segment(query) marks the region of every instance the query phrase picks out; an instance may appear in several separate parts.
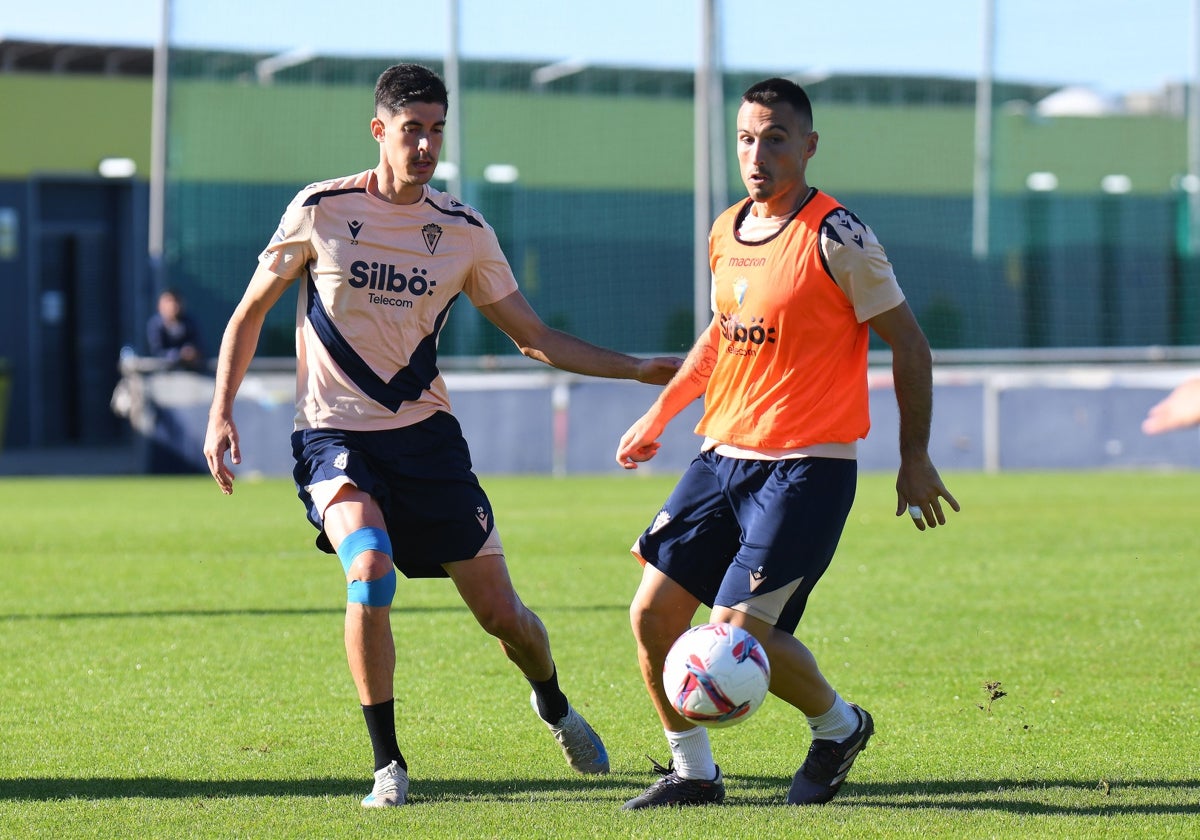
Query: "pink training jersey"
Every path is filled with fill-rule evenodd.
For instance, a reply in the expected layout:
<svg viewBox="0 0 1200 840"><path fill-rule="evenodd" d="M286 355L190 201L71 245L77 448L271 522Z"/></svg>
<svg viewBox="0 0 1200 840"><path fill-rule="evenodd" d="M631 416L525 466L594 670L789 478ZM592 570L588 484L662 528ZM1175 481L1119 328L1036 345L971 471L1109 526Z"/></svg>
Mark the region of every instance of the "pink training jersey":
<svg viewBox="0 0 1200 840"><path fill-rule="evenodd" d="M300 279L296 318L297 366L296 429L333 428L354 431L384 430L411 425L450 407L446 386L437 366L437 341L454 301L463 292L476 307L495 303L518 289L516 281L493 230L476 210L428 186L417 204L395 205L373 192L375 173L370 171L313 184L300 191L284 213L279 228L258 261L279 277Z"/></svg>

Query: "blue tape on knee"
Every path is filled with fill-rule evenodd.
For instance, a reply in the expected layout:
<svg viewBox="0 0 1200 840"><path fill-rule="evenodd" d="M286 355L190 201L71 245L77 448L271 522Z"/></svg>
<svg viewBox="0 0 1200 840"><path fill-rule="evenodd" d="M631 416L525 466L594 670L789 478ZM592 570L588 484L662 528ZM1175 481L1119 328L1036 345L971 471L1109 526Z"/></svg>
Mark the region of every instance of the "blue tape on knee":
<svg viewBox="0 0 1200 840"><path fill-rule="evenodd" d="M347 597L348 603L357 603L373 607L391 606L397 587L397 577L394 567L384 577L364 582L357 580L349 582L347 586Z"/></svg>
<svg viewBox="0 0 1200 840"><path fill-rule="evenodd" d="M392 549L389 537L386 531L372 527L363 527L347 535L338 546L337 553L347 575L356 557L365 551L378 551L391 557ZM347 583L347 603L357 603L375 607L392 605L397 586L397 577L394 567L383 577L368 581L354 580Z"/></svg>
<svg viewBox="0 0 1200 840"><path fill-rule="evenodd" d="M364 551L373 550L392 556L392 547L387 532L381 529L372 527L362 527L347 535L338 546L337 554L343 566L344 571L348 573L355 558Z"/></svg>

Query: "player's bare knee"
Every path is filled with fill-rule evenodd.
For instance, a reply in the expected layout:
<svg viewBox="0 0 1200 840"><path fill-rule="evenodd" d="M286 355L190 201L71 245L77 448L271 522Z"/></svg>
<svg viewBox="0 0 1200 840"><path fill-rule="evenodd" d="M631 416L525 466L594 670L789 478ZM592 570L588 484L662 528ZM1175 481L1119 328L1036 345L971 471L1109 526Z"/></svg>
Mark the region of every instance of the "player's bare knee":
<svg viewBox="0 0 1200 840"><path fill-rule="evenodd" d="M681 623L673 618L634 602L630 610L630 620L634 636L640 647L650 650L660 649L663 653L687 627L687 623Z"/></svg>
<svg viewBox="0 0 1200 840"><path fill-rule="evenodd" d="M630 604L629 616L630 625L636 636L640 623L642 612L640 605L635 601Z"/></svg>
<svg viewBox="0 0 1200 840"><path fill-rule="evenodd" d="M476 618L482 629L490 635L504 642L513 642L519 640L521 623L516 612L501 605L495 605L484 611L476 612Z"/></svg>
<svg viewBox="0 0 1200 840"><path fill-rule="evenodd" d="M629 614L630 624L636 638L640 639L646 632L649 627L655 624L660 620L653 609L636 599L630 605Z"/></svg>
<svg viewBox="0 0 1200 840"><path fill-rule="evenodd" d="M534 614L519 602L515 604L509 603L496 604L484 614L476 616L485 631L505 644L524 651L532 642L545 635L543 626Z"/></svg>
<svg viewBox="0 0 1200 840"><path fill-rule="evenodd" d="M364 551L355 558L346 571L347 581L357 580L368 581L382 578L394 569L394 565L390 556L377 551Z"/></svg>

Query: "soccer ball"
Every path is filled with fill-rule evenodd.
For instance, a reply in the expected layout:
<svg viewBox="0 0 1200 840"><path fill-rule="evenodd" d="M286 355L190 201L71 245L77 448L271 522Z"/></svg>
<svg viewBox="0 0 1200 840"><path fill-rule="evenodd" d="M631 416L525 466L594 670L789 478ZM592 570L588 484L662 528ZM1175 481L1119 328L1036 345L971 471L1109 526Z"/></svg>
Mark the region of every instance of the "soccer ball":
<svg viewBox="0 0 1200 840"><path fill-rule="evenodd" d="M729 623L710 623L693 627L679 637L668 652L664 665L663 683L666 694L675 709L689 721L711 728L725 727L746 720L764 701L770 683L770 666L764 649L750 633Z"/></svg>

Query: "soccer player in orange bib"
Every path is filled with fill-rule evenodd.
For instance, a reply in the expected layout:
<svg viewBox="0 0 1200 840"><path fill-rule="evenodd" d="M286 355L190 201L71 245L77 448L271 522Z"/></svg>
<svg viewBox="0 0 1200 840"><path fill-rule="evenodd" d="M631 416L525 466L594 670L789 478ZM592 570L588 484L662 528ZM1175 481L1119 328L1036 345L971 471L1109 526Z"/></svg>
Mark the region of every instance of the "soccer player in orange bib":
<svg viewBox="0 0 1200 840"><path fill-rule="evenodd" d="M291 284L299 283L296 318L297 406L292 441L295 483L322 550L339 556L348 585L344 644L374 753L374 786L363 807L403 806L409 789L408 766L396 739L393 683L397 654L389 620L399 570L407 577L449 577L477 620L532 685L531 704L560 745L570 766L580 773L607 773L610 765L604 744L561 691L545 627L513 589L489 501L472 471L470 455L437 365L437 339L453 304L462 294L529 357L574 373L664 384L679 367L678 358L640 359L594 346L544 324L521 294L493 230L475 209L430 187L442 143L449 96L442 80L426 67L406 63L389 68L378 79L370 131L379 148L379 165L361 173L310 185L299 192L286 211L223 335L204 450L210 471L223 493L232 493L234 476L224 457L240 462L238 433L233 418L234 399L252 358L267 313Z"/></svg>
<svg viewBox="0 0 1200 840"><path fill-rule="evenodd" d="M628 470L655 455L666 424L696 398L704 397L704 413L696 431L705 437L699 453L633 549L644 571L630 611L642 675L670 745L671 760L648 790L625 804L625 809L716 803L724 800L724 784L705 729L689 723L674 710L662 687L663 661L673 641L688 628L701 602L711 607L711 619L743 626L763 644L771 664L771 692L805 714L808 753L787 794L788 804L818 804L832 799L875 729L871 714L842 698L823 676L811 651L794 636L809 595L831 561L855 495L857 469L856 442L869 432L867 370L869 331L874 330L892 349L892 372L901 419L896 516L909 515L918 531L946 523L942 502L959 511L928 455L932 395L931 350L871 229L829 195L807 185L806 168L818 145L810 102L802 87L775 77L747 89L737 115L736 152L748 197L719 215L709 232L713 319L653 406L621 437L615 459Z"/></svg>

